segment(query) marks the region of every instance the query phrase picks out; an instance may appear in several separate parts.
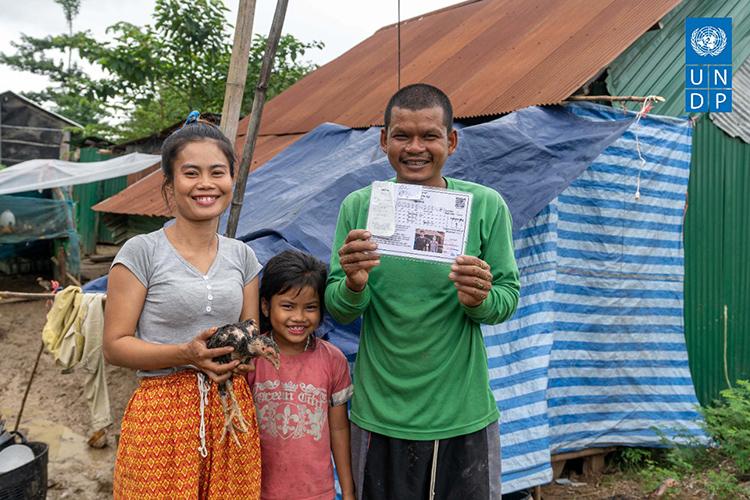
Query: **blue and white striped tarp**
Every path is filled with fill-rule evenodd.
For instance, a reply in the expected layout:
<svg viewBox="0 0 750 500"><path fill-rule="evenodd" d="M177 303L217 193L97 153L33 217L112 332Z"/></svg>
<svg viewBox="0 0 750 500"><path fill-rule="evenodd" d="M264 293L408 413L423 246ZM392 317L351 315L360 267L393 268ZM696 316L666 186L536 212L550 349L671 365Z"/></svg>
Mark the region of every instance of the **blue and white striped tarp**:
<svg viewBox="0 0 750 500"><path fill-rule="evenodd" d="M484 327L493 389L501 412L502 488L505 493L548 482L552 479L550 457L557 453L607 445L660 445L663 437L680 439L690 435L703 439L696 399L689 370L683 323L683 262L682 230L691 151L691 129L687 120L647 116L634 124L541 212L513 235L521 277L521 299L515 316L505 324ZM622 112L599 106L578 105L569 107L579 116L598 121L622 119ZM637 140L645 163L640 161Z"/></svg>

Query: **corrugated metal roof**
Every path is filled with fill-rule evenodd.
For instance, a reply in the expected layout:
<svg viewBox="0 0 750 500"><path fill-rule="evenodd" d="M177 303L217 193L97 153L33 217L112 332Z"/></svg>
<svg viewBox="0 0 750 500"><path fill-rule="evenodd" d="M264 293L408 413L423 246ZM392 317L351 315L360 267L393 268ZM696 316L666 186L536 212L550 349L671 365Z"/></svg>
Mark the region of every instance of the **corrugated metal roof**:
<svg viewBox="0 0 750 500"><path fill-rule="evenodd" d="M158 170L138 181L119 193L93 206L91 210L119 214L170 217L171 213L161 195L161 186L163 179L162 170ZM263 136L258 138L251 171L256 169L299 138L302 135L285 135L283 136ZM239 158L241 156L245 141L244 131L242 136L237 138L235 146Z"/></svg>
<svg viewBox="0 0 750 500"><path fill-rule="evenodd" d="M685 114L685 57L684 22L687 17L733 17L733 63L736 69L750 54L750 3L746 0L686 0L662 19L663 28L645 34L613 62L609 66L607 85L611 95L642 95L657 94L663 96L666 102L655 105L654 112L663 115L680 116Z"/></svg>
<svg viewBox="0 0 750 500"><path fill-rule="evenodd" d="M731 137L737 137L746 143L750 143L750 57L736 70L732 78L733 93L732 94L732 112L724 113L710 113L710 118L714 123Z"/></svg>
<svg viewBox="0 0 750 500"><path fill-rule="evenodd" d="M678 0L483 0L464 3L402 22L401 27L401 83L426 82L439 86L451 97L457 118L507 113L526 106L558 102L568 97L606 66L676 5ZM333 122L353 127L364 127L381 124L384 105L397 87L396 25L385 27L338 58L308 75L271 101L265 107L261 134L304 133L324 122Z"/></svg>
<svg viewBox="0 0 750 500"><path fill-rule="evenodd" d="M43 107L37 103L23 96L12 91L4 91L0 96L1 97L11 95L18 99L23 101L29 105L36 108L45 113L76 128L83 128L83 126L72 120L59 114L49 110Z"/></svg>
<svg viewBox="0 0 750 500"><path fill-rule="evenodd" d="M401 22L401 85L417 82L427 82L441 87L451 98L456 118L503 114L531 105L554 103L565 99L593 77L676 5L679 0L479 0L472 0ZM300 136L326 121L354 127L367 127L381 124L385 104L397 87L396 24L383 28L333 61L314 71L266 104L253 167L259 166ZM92 207L97 211L143 215L168 215L159 191L162 175L156 172L117 195ZM240 121L236 147L241 153L248 117Z"/></svg>

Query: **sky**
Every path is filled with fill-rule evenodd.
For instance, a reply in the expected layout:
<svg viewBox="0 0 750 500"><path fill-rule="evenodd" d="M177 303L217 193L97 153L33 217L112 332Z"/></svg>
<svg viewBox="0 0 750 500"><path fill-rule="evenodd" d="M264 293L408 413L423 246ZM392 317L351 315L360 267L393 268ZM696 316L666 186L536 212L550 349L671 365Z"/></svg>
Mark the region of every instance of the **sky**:
<svg viewBox="0 0 750 500"><path fill-rule="evenodd" d="M290 0L284 24L284 33L290 33L306 43L315 40L325 42L325 49L306 53L305 58L321 65L332 60L371 35L381 27L397 22L398 0L373 1L349 0ZM0 0L0 51L11 54L15 51L9 42L19 39L21 33L34 36L67 33L67 25L61 7L52 0ZM97 39L106 39L105 28L117 22L125 21L138 25L150 24L155 0L81 0L80 14L73 21L73 31L90 30ZM14 71L6 66L0 66L0 92L7 90L19 92L41 90L48 85L46 78L31 73ZM460 2L460 0L401 0L401 20L407 19ZM276 3L271 0L256 0L256 9L252 33L268 34ZM227 16L230 23L235 26L239 0L225 0L225 4L230 10Z"/></svg>

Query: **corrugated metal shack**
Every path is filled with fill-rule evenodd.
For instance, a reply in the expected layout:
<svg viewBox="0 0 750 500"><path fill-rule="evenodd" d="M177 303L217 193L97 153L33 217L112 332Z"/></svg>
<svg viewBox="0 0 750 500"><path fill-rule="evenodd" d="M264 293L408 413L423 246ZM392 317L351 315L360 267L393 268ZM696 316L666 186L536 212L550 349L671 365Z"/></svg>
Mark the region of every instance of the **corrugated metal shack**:
<svg viewBox="0 0 750 500"><path fill-rule="evenodd" d="M65 159L69 148L70 132L66 129L82 127L75 122L55 113L47 110L26 98L11 91L0 94L0 164L10 166L23 161L40 158Z"/></svg>
<svg viewBox="0 0 750 500"><path fill-rule="evenodd" d="M719 396L719 392L738 379L750 379L750 261L747 257L750 246L750 203L746 194L750 191L750 145L746 133L750 111L750 86L742 76L750 64L750 3L743 0L716 2L704 0L686 0L662 20L663 29L646 34L610 65L607 85L612 95L662 95L668 100L655 108L654 113L684 117L685 60L684 21L687 17L731 17L733 21L734 112L699 117L693 136L693 149L684 232L685 260L685 330L691 370L697 394L702 404L707 404Z"/></svg>
<svg viewBox="0 0 750 500"><path fill-rule="evenodd" d="M43 158L48 159L67 159L69 150L70 128L82 128L77 122L45 109L34 102L12 91L7 91L0 94L0 165L11 166L24 161ZM32 242L9 244L0 243L0 272L13 274L30 272L41 273L49 272L51 265L49 257L53 255L59 259L63 258L63 240L41 240ZM28 197L42 198L50 196L49 192L43 193L23 193ZM57 197L68 197L67 193L59 191Z"/></svg>

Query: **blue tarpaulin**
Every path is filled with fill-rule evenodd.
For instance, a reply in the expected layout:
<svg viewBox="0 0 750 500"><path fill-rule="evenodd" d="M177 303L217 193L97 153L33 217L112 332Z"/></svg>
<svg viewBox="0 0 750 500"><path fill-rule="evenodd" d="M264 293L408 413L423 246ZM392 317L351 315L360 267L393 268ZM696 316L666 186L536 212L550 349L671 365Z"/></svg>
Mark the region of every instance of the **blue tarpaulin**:
<svg viewBox="0 0 750 500"><path fill-rule="evenodd" d="M551 481L551 453L612 444L659 445L656 427L668 436L675 436L677 427L699 436L697 405L688 369L682 318L682 287L683 265L681 230L690 155L690 129L686 121L649 116L634 124L634 115L595 105L571 105L563 107L527 108L487 123L460 128L458 149L444 167L443 174L493 187L504 196L513 218L515 252L521 274L522 292L518 311L508 323L483 328L488 352L491 382L500 409L504 493ZM392 178L393 172L379 146L379 129L356 130L325 123L290 146L249 177L237 237L252 246L262 263L288 247L307 251L328 262L340 202L348 194L375 181ZM327 318L321 330L353 360L358 346L358 323L344 327ZM644 158L643 164L637 154L635 132Z"/></svg>
<svg viewBox="0 0 750 500"><path fill-rule="evenodd" d="M340 202L351 192L375 181L392 178L394 173L379 145L380 129L356 130L333 124L323 124L304 136L249 177L236 237L249 243L263 263L279 252L289 248L303 249L328 263ZM521 227L541 210L574 179L610 144L620 136L633 119L625 116L621 121L595 122L581 118L563 107L530 107L489 122L459 129L459 146L444 167L443 174L493 187L502 194L513 217L514 228ZM327 317L320 333L332 332L332 338L349 357L357 351L359 322L341 327Z"/></svg>

